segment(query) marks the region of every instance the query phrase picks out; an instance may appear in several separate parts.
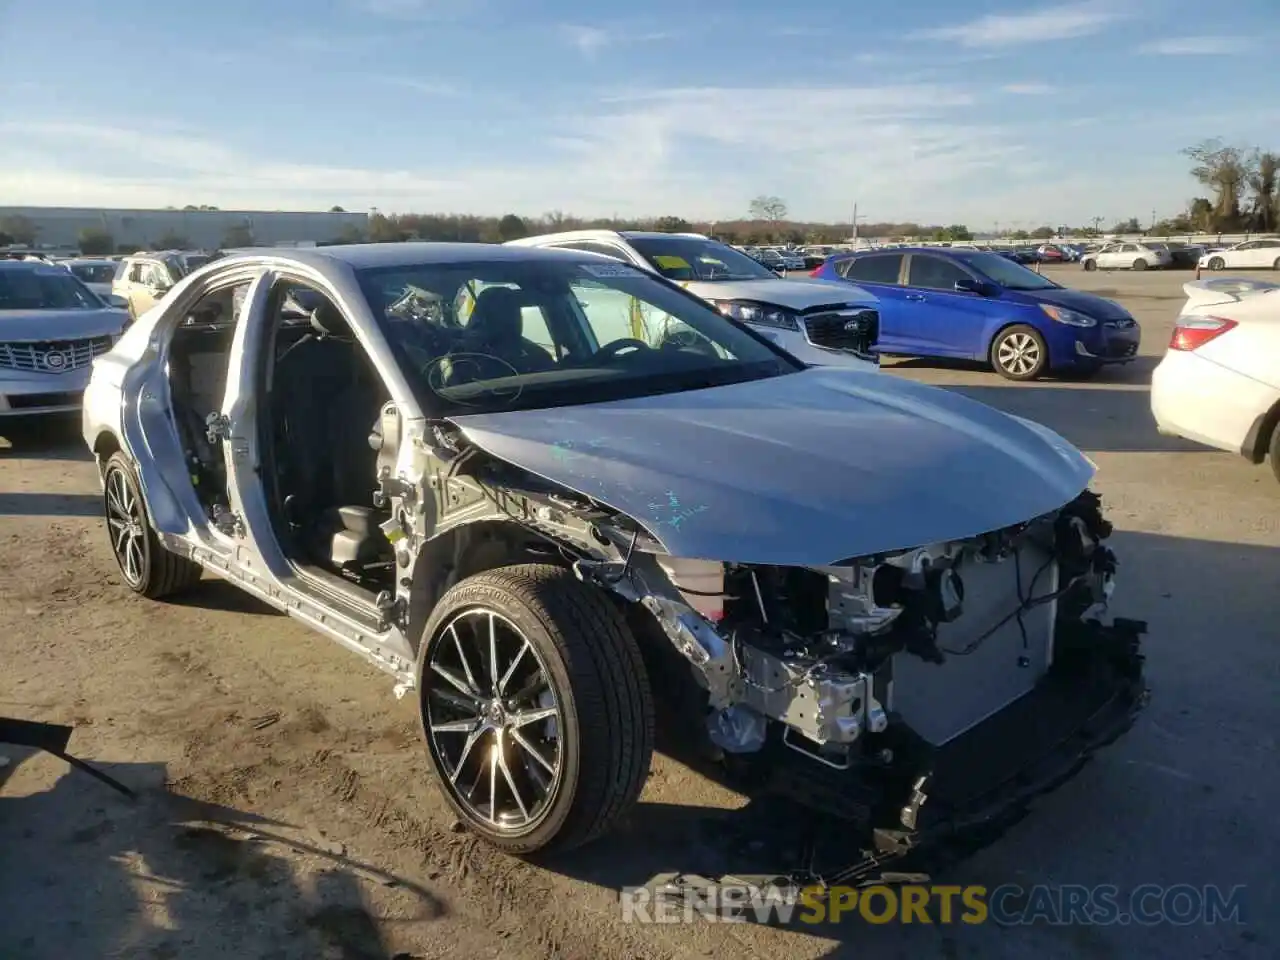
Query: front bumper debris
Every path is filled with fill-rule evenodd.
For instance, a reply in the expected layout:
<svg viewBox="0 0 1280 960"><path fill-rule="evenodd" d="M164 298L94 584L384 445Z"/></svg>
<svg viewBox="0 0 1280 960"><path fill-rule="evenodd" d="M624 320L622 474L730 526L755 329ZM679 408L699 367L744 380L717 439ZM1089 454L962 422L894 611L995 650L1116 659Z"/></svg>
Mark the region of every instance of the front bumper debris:
<svg viewBox="0 0 1280 960"><path fill-rule="evenodd" d="M790 750L779 749L772 790L826 816L807 823L806 852L771 882L781 880L796 887L890 883L949 865L992 843L1027 814L1033 801L1074 777L1095 753L1128 731L1149 700L1140 649L1145 622L1119 619L1108 626L1094 621L1059 626L1054 666L1033 691L945 746L933 748L892 722L883 736L883 765L836 770L815 764Z"/></svg>

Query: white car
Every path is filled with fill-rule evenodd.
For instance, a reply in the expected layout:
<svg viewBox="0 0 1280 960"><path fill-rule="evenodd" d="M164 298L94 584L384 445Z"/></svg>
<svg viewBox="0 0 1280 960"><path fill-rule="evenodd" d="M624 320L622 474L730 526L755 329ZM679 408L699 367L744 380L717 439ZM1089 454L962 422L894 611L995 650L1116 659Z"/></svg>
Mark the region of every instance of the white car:
<svg viewBox="0 0 1280 960"><path fill-rule="evenodd" d="M1255 464L1270 458L1272 469L1280 481L1280 304L1280 283L1216 277L1184 284L1188 299L1180 314L1167 353L1152 375L1151 408L1159 431L1241 455Z"/></svg>
<svg viewBox="0 0 1280 960"><path fill-rule="evenodd" d="M1212 270L1257 268L1280 270L1280 239L1265 238L1242 242L1226 249L1206 253L1199 260L1199 267Z"/></svg>
<svg viewBox="0 0 1280 960"><path fill-rule="evenodd" d="M1172 263L1172 256L1167 248L1151 246L1135 241L1109 243L1080 259L1084 270L1089 271L1100 269L1108 270L1121 269L1145 270L1151 268L1168 268Z"/></svg>
<svg viewBox="0 0 1280 960"><path fill-rule="evenodd" d="M535 236L508 242L513 246L571 249L606 256L667 278L715 305L722 313L749 326L752 330L778 344L802 362L816 366L878 367L879 312L877 298L860 288L844 283L778 278L768 267L725 244L699 234L626 231L585 230ZM636 327L656 328L653 321L637 316Z"/></svg>

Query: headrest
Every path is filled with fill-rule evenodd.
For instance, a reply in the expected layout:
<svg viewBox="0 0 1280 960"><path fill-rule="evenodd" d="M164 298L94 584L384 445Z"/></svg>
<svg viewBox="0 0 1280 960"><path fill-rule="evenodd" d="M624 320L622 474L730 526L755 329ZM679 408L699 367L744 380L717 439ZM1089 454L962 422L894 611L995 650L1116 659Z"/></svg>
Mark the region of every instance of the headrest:
<svg viewBox="0 0 1280 960"><path fill-rule="evenodd" d="M500 342L518 340L522 335L523 329L522 306L517 292L507 287L495 286L482 291L476 299L468 327L487 339Z"/></svg>

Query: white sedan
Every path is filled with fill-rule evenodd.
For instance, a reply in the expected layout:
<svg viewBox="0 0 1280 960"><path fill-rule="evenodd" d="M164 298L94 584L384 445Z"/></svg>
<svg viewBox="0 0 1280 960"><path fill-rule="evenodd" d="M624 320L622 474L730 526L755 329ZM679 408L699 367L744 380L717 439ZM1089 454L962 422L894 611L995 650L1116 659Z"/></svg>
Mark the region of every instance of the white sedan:
<svg viewBox="0 0 1280 960"><path fill-rule="evenodd" d="M1188 297L1179 317L1168 350L1152 376L1151 407L1159 432L1181 437L1215 448L1237 453L1257 464L1270 457L1272 471L1280 478L1280 284L1264 281L1226 278L1194 281L1183 285Z"/></svg>
<svg viewBox="0 0 1280 960"><path fill-rule="evenodd" d="M1235 269L1269 269L1280 270L1280 239L1271 238L1246 241L1225 249L1206 253L1200 258L1199 267L1212 270Z"/></svg>
<svg viewBox="0 0 1280 960"><path fill-rule="evenodd" d="M1135 241L1109 243L1081 258L1082 268L1087 271L1100 269L1104 270L1127 269L1139 270L1168 268L1172 262L1172 257L1168 249Z"/></svg>

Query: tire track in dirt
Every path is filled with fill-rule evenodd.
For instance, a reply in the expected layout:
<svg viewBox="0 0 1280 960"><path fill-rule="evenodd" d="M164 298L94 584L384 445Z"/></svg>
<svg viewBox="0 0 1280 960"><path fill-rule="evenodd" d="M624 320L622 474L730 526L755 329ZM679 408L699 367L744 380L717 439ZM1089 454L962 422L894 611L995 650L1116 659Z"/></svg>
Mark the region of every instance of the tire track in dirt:
<svg viewBox="0 0 1280 960"><path fill-rule="evenodd" d="M352 849L365 849L368 829L416 866L413 877L443 888L453 911L468 915L503 939L549 958L618 956L633 960L664 960L684 956L689 935L660 928L639 928L617 923L616 897L583 893L567 897L547 885L548 876L536 867L491 850L474 836L455 830L450 819L413 809L397 799L378 763L367 775L346 760L376 756L406 731L396 728L363 732L336 728L325 719L321 704L303 702L289 707L290 717L259 734L247 737L241 724L231 722L222 705L209 705L208 684L217 682L217 668L191 651L173 650L160 657L169 682L185 686L187 731L181 767L188 771L170 782L169 789L176 795L271 817L279 806L297 807L302 799L317 816L327 811L325 835L348 841ZM406 769L399 776L428 775L421 752L416 757L401 754L393 758ZM287 699L279 689L252 692L272 697L273 710ZM235 717L258 710L244 703ZM219 728L225 736L211 736L208 731ZM238 761L227 766L228 754Z"/></svg>

